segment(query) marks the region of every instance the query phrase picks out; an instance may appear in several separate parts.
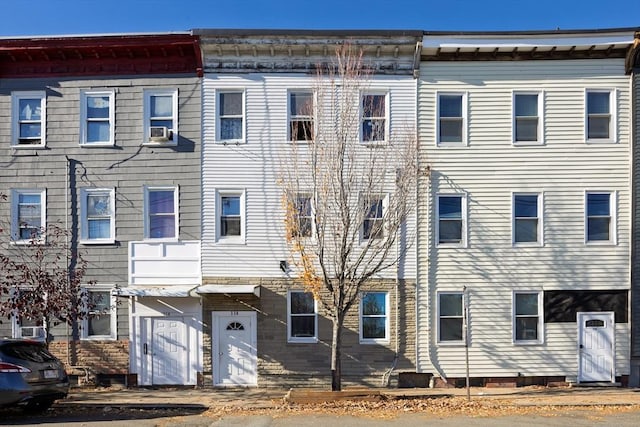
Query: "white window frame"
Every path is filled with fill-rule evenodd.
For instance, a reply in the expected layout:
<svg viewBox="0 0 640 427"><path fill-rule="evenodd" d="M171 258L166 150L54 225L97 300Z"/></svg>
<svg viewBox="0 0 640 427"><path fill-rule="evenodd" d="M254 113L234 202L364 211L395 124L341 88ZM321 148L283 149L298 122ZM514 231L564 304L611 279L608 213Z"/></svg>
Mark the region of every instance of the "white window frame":
<svg viewBox="0 0 640 427"><path fill-rule="evenodd" d="M87 91L82 91L80 99L81 104L80 107L81 118L80 123L80 145L83 147L98 147L113 146L115 143L115 92L112 90L91 90ZM109 115L108 119L95 120L98 121L107 121L109 124L109 128L110 134L109 141L89 142L88 139L88 119L87 101L89 98L94 96L107 97L109 98Z"/></svg>
<svg viewBox="0 0 640 427"><path fill-rule="evenodd" d="M437 335L437 340L439 345L448 346L455 346L464 345L465 341L465 300L466 296L465 292L459 291L439 291L436 296L437 300L437 315L436 319ZM441 337L442 330L441 325L441 295L459 295L462 297L461 302L461 316L447 316L447 318L461 318L461 332L462 340L442 340Z"/></svg>
<svg viewBox="0 0 640 427"><path fill-rule="evenodd" d="M359 304L359 340L360 344L388 344L390 341L390 315L391 317L390 308L390 296L388 291L378 291L372 290L370 291L365 291L360 293ZM385 315L364 315L363 310L363 306L364 296L369 293L374 294L384 294L385 298ZM370 318L381 317L385 317L385 338L365 338L364 335L363 320L365 317Z"/></svg>
<svg viewBox="0 0 640 427"><path fill-rule="evenodd" d="M512 293L512 342L516 345L536 345L544 343L544 328L543 305L544 304L543 297L543 292L535 290L514 290ZM536 339L526 340L518 340L516 332L517 322L518 317L516 308L516 296L519 294L537 294L537 329L538 333ZM530 315L524 316L521 317L531 317Z"/></svg>
<svg viewBox="0 0 640 427"><path fill-rule="evenodd" d="M617 143L617 90L610 88L586 88L584 94L584 137L586 143ZM609 138L590 138L588 131L589 114L588 107L588 93L609 93L609 99L610 116L609 127Z"/></svg>
<svg viewBox="0 0 640 427"><path fill-rule="evenodd" d="M23 335L22 326L20 320L20 316L14 310L11 317L12 338L21 339L28 339L45 342L47 334L46 330L45 319L41 318L42 326L26 326L29 327L36 328L40 332L36 335ZM33 290L28 287L12 287L10 291L13 296L15 292L29 292ZM44 295L45 300L47 295Z"/></svg>
<svg viewBox="0 0 640 427"><path fill-rule="evenodd" d="M373 242L377 241L384 238L386 230L385 231L386 226L385 223L388 219L387 216L389 201L389 194L373 194L369 195L369 199L374 198L382 201L382 217L374 219L382 221L382 226L381 233L380 237L373 239ZM371 237L365 237L364 232L364 226L369 217L367 216L368 208L363 218L362 224L360 228L360 239L361 243L369 241ZM367 202L365 198L364 194L361 198L363 203Z"/></svg>
<svg viewBox="0 0 640 427"><path fill-rule="evenodd" d="M111 244L115 242L115 190L112 188L81 188L81 236L80 243L85 244ZM110 232L108 238L92 239L89 238L89 223L87 197L90 195L97 193L109 193L110 221Z"/></svg>
<svg viewBox="0 0 640 427"><path fill-rule="evenodd" d="M180 234L179 231L179 187L171 185L167 186L157 185L159 186L151 185L144 185L144 240L165 241L174 241L178 240ZM156 191L174 191L174 207L175 235L172 237L160 237L158 238L150 237L150 218L149 193Z"/></svg>
<svg viewBox="0 0 640 427"><path fill-rule="evenodd" d="M13 244L31 244L32 240L20 238L20 229L18 221L19 207L19 195L36 195L40 196L40 227L42 230L46 230L46 189L11 189L11 236ZM46 232L39 238L34 240L34 242L44 244L46 239Z"/></svg>
<svg viewBox="0 0 640 427"><path fill-rule="evenodd" d="M296 315L291 312L291 293L312 293L299 289L292 289L287 292L287 343L318 343L318 304L314 297L313 299L314 305L314 310L313 314L314 318L314 337L298 337L292 336L292 317L301 316L311 316L311 313L299 314Z"/></svg>
<svg viewBox="0 0 640 427"><path fill-rule="evenodd" d="M12 148L20 149L29 148L41 148L46 146L46 135L47 131L46 124L46 91L21 91L19 92L12 92L12 131L11 144ZM20 132L20 123L21 125L19 106L21 99L36 99L40 98L41 119L39 120L41 129L40 142L36 144L25 143L21 143ZM30 122L38 122L35 120L27 120Z"/></svg>
<svg viewBox="0 0 640 427"><path fill-rule="evenodd" d="M216 241L220 243L229 243L244 244L246 236L246 191L243 189L222 189L216 191ZM240 236L222 236L222 227L221 223L222 213L222 197L240 197Z"/></svg>
<svg viewBox="0 0 640 427"><path fill-rule="evenodd" d="M176 146L178 143L178 89L144 89L144 134L143 145ZM172 97L172 114L171 119L173 123L173 127L169 129L170 133L169 141L163 142L152 141L150 132L151 124L151 120L167 120L170 118L157 118L151 117L151 98L154 96L166 96L169 95Z"/></svg>
<svg viewBox="0 0 640 427"><path fill-rule="evenodd" d="M224 145L231 144L242 144L246 143L247 120L246 99L246 91L243 89L236 89L230 88L228 89L223 89L217 90L215 94L216 110L216 141ZM239 94L242 96L242 114L238 116L238 115L221 116L221 103L220 99L222 94ZM223 118L242 118L242 124L241 128L242 132L241 138L227 139L222 139L222 128L221 123Z"/></svg>
<svg viewBox="0 0 640 427"><path fill-rule="evenodd" d="M104 314L110 316L110 329L111 333L108 335L89 335L89 321L90 311L82 321L80 338L83 340L117 340L117 298L113 292L114 286L110 285L92 285L81 288L83 292L109 292L109 312ZM85 310L86 308L86 300L89 296L85 294Z"/></svg>
<svg viewBox="0 0 640 427"><path fill-rule="evenodd" d="M586 245L617 245L617 192L608 190L588 190L584 192L584 201L583 205L584 213L584 240ZM609 240L588 240L588 194L609 194L609 209L610 213L609 218L610 218L609 225Z"/></svg>
<svg viewBox="0 0 640 427"><path fill-rule="evenodd" d="M303 144L315 141L316 137L316 129L317 125L316 120L316 104L317 106L316 92L311 89L289 89L287 92L287 127L288 141L292 143L299 143ZM292 97L297 94L310 94L312 98L312 111L310 115L293 115L291 111L291 103ZM292 121L296 119L309 120L312 124L312 131L311 140L294 140L291 130Z"/></svg>
<svg viewBox="0 0 640 427"><path fill-rule="evenodd" d="M437 146L445 147L462 146L468 146L468 92L438 92L436 94L436 119L435 123L436 133L436 142ZM442 119L441 114L441 96L454 96L461 97L462 110L460 119L461 121L461 141L441 141L440 137L441 123ZM458 118L446 118L452 120Z"/></svg>
<svg viewBox="0 0 640 427"><path fill-rule="evenodd" d="M543 207L544 199L544 194L540 192L522 192L518 191L516 192L512 192L511 203L512 215L511 213L512 223L512 246L544 246L544 205ZM518 218L516 216L516 196L537 196L537 242L516 242L516 223Z"/></svg>
<svg viewBox="0 0 640 427"><path fill-rule="evenodd" d="M467 193L451 193L439 192L436 193L435 212L435 225L436 247L443 248L451 247L456 248L466 248L468 241L467 237L468 221L467 199L468 197ZM439 213L440 201L440 197L461 197L461 219L462 223L461 236L461 242L455 243L447 243L449 242L440 243L440 218Z"/></svg>
<svg viewBox="0 0 640 427"><path fill-rule="evenodd" d="M512 142L514 146L539 145L545 145L544 133L545 129L544 122L545 124L544 111L544 102L545 100L544 91L528 90L518 90L512 92ZM533 95L537 96L537 139L534 141L521 141L517 140L517 127L516 104L516 99L517 95Z"/></svg>
<svg viewBox="0 0 640 427"><path fill-rule="evenodd" d="M389 143L390 115L390 94L388 90L370 90L361 92L359 99L359 115L360 119L359 124L359 141L364 145L383 145ZM385 116L365 116L363 101L366 96L384 96L385 100ZM383 118L385 122L384 127L384 140L369 140L365 141L364 138L363 125L366 120L378 120Z"/></svg>
<svg viewBox="0 0 640 427"><path fill-rule="evenodd" d="M309 223L309 235L304 235L302 234L298 237L305 239L309 239L313 238L315 234L314 211L313 200L312 195L308 192L299 192L294 194L294 203L295 215L294 219L299 225L302 218L308 219ZM300 211L299 207L298 200L303 198L309 199L309 202L311 211L308 216L303 216L299 215Z"/></svg>

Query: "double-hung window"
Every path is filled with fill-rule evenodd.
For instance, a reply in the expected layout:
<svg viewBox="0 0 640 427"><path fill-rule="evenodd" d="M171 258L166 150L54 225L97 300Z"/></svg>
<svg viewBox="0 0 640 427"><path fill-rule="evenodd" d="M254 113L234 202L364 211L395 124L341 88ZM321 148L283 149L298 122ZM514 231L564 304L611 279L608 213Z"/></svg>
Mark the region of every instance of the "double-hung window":
<svg viewBox="0 0 640 427"><path fill-rule="evenodd" d="M464 295L460 292L444 292L438 294L438 341L442 343L463 343L463 331L464 321L463 312L464 308L463 301Z"/></svg>
<svg viewBox="0 0 640 427"><path fill-rule="evenodd" d="M45 146L46 132L46 93L43 91L35 91L33 92L16 92L12 93L12 136L11 145L14 147L41 147Z"/></svg>
<svg viewBox="0 0 640 427"><path fill-rule="evenodd" d="M16 189L12 190L11 205L12 212L11 217L11 229L12 240L17 243L28 243L37 241L39 242L44 239L44 233L46 226L46 194L45 190L37 189Z"/></svg>
<svg viewBox="0 0 640 427"><path fill-rule="evenodd" d="M587 142L615 142L615 91L611 90L598 90L588 89L585 94L586 114L585 132Z"/></svg>
<svg viewBox="0 0 640 427"><path fill-rule="evenodd" d="M311 142L314 138L314 96L312 91L291 91L289 94L289 140L293 142Z"/></svg>
<svg viewBox="0 0 640 427"><path fill-rule="evenodd" d="M175 89L156 89L154 90L145 90L144 95L144 132L145 138L143 142L147 143L166 144L173 145L177 144L178 134L178 91Z"/></svg>
<svg viewBox="0 0 640 427"><path fill-rule="evenodd" d="M291 232L294 236L301 237L310 237L312 234L312 226L313 222L311 198L308 194L297 194L294 201L294 221Z"/></svg>
<svg viewBox="0 0 640 427"><path fill-rule="evenodd" d="M362 113L361 128L361 141L364 143L383 143L387 140L388 126L388 120L387 115L388 111L387 98L387 94L364 94L361 99L361 109Z"/></svg>
<svg viewBox="0 0 640 427"><path fill-rule="evenodd" d="M466 195L462 194L440 194L436 196L437 228L437 241L439 246L455 246L462 247L466 246Z"/></svg>
<svg viewBox="0 0 640 427"><path fill-rule="evenodd" d="M178 239L178 187L150 187L145 186L145 232L144 234L146 239Z"/></svg>
<svg viewBox="0 0 640 427"><path fill-rule="evenodd" d="M245 141L244 96L244 91L222 91L218 93L218 118L217 122L218 126L218 132L217 137L219 142L226 143L242 143Z"/></svg>
<svg viewBox="0 0 640 427"><path fill-rule="evenodd" d="M362 231L362 240L375 239L379 239L383 237L384 231L384 206L385 198L383 197L372 196L367 198L363 201L364 205L365 215L363 220Z"/></svg>
<svg viewBox="0 0 640 427"><path fill-rule="evenodd" d="M513 240L514 245L531 245L542 244L542 198L540 193L513 193L513 222L512 226Z"/></svg>
<svg viewBox="0 0 640 427"><path fill-rule="evenodd" d="M115 212L114 189L81 189L81 211L82 215L81 234L82 243L88 244L93 243L113 243L115 239Z"/></svg>
<svg viewBox="0 0 640 427"><path fill-rule="evenodd" d="M360 343L366 343L389 342L389 315L388 311L389 307L388 292L366 292L361 295L360 308Z"/></svg>
<svg viewBox="0 0 640 427"><path fill-rule="evenodd" d="M585 197L585 239L587 243L605 243L616 244L615 231L616 227L615 214L616 198L614 192L586 192Z"/></svg>
<svg viewBox="0 0 640 427"><path fill-rule="evenodd" d="M81 337L84 339L105 340L111 340L116 339L116 303L115 296L113 296L110 288L97 287L85 288L83 290L84 294L86 315L83 320L82 331Z"/></svg>
<svg viewBox="0 0 640 427"><path fill-rule="evenodd" d="M244 192L240 191L219 191L217 194L217 209L218 211L217 220L218 240L235 242L244 240Z"/></svg>
<svg viewBox="0 0 640 427"><path fill-rule="evenodd" d="M46 339L46 331L44 325L44 318L40 315L41 311L33 308L42 305L45 301L46 296L37 294L34 290L19 288L12 288L10 292L9 297L14 304L14 309L12 317L12 338L26 338L34 340L43 341Z"/></svg>
<svg viewBox="0 0 640 427"><path fill-rule="evenodd" d="M543 137L543 106L542 93L538 92L515 92L513 95L513 144L541 144L544 142Z"/></svg>
<svg viewBox="0 0 640 427"><path fill-rule="evenodd" d="M513 295L513 326L514 342L522 344L533 344L542 342L542 321L543 317L541 313L542 304L541 303L541 293L537 292L515 292Z"/></svg>
<svg viewBox="0 0 640 427"><path fill-rule="evenodd" d="M115 122L114 102L115 96L113 91L88 91L81 94L81 127L80 132L81 138L80 143L84 146L102 146L114 144L115 126Z"/></svg>
<svg viewBox="0 0 640 427"><path fill-rule="evenodd" d="M437 96L437 107L438 111L437 128L437 141L438 145L466 145L466 94L458 93L439 93Z"/></svg>
<svg viewBox="0 0 640 427"><path fill-rule="evenodd" d="M288 294L288 342L305 342L310 343L317 342L317 304L311 292L297 291L292 290Z"/></svg>

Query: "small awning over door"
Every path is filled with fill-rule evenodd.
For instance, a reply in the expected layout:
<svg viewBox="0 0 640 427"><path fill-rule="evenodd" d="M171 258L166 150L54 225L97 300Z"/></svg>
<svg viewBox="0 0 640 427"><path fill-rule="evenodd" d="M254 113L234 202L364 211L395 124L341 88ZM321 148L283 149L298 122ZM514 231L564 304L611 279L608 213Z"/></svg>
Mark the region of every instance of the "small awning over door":
<svg viewBox="0 0 640 427"><path fill-rule="evenodd" d="M114 291L114 295L119 296L153 297L197 297L199 296L192 292L197 288L197 285L167 285L163 286L131 286L120 288Z"/></svg>
<svg viewBox="0 0 640 427"><path fill-rule="evenodd" d="M200 294L253 294L260 298L260 285L220 285L210 284L208 285L201 285L195 289L195 293Z"/></svg>

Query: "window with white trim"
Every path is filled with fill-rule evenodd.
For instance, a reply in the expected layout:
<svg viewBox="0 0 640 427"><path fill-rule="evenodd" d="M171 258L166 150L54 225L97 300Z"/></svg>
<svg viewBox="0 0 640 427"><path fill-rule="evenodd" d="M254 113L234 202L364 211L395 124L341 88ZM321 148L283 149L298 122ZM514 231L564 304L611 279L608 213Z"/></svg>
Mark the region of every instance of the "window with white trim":
<svg viewBox="0 0 640 427"><path fill-rule="evenodd" d="M178 187L165 187L145 186L145 228L144 233L145 239L178 239Z"/></svg>
<svg viewBox="0 0 640 427"><path fill-rule="evenodd" d="M288 292L288 320L287 324L288 328L288 342L309 343L313 343L317 342L317 304L311 292L292 290Z"/></svg>
<svg viewBox="0 0 640 427"><path fill-rule="evenodd" d="M390 337L389 312L389 296L387 292L366 292L361 294L360 307L360 343L382 343L389 342Z"/></svg>
<svg viewBox="0 0 640 427"><path fill-rule="evenodd" d="M303 237L311 237L312 233L313 223L312 208L311 195L300 193L295 195L294 206L295 214L293 228L291 231L294 236Z"/></svg>
<svg viewBox="0 0 640 427"><path fill-rule="evenodd" d="M295 142L308 142L313 141L315 133L314 126L314 95L312 91L289 91L289 140Z"/></svg>
<svg viewBox="0 0 640 427"><path fill-rule="evenodd" d="M463 324L464 320L463 315L463 300L464 296L462 292L443 292L438 294L438 341L442 343L463 343Z"/></svg>
<svg viewBox="0 0 640 427"><path fill-rule="evenodd" d="M384 231L384 221L385 197L379 196L373 196L366 198L363 202L365 211L365 215L362 226L362 240L375 239L379 239L383 237Z"/></svg>
<svg viewBox="0 0 640 427"><path fill-rule="evenodd" d="M388 114L387 95L383 93L368 93L361 96L361 109L362 113L361 128L361 141L365 143L383 143L387 140L388 128Z"/></svg>
<svg viewBox="0 0 640 427"><path fill-rule="evenodd" d="M177 144L178 136L178 93L177 89L154 89L154 90L144 90L144 143L172 145Z"/></svg>
<svg viewBox="0 0 640 427"><path fill-rule="evenodd" d="M243 91L225 91L218 92L217 97L218 104L217 115L217 141L224 143L241 143L245 141L245 119L244 115L245 107L245 95Z"/></svg>
<svg viewBox="0 0 640 427"><path fill-rule="evenodd" d="M585 192L585 239L587 243L602 243L615 244L616 240L615 235L615 207L616 205L614 192Z"/></svg>
<svg viewBox="0 0 640 427"><path fill-rule="evenodd" d="M12 135L11 144L13 148L26 147L44 147L46 142L46 93L43 91L32 91L28 92L12 92Z"/></svg>
<svg viewBox="0 0 640 427"><path fill-rule="evenodd" d="M116 298L112 293L110 288L102 286L93 286L91 287L83 288L85 305L86 315L82 322L81 338L91 340L113 340L117 339Z"/></svg>
<svg viewBox="0 0 640 427"><path fill-rule="evenodd" d="M245 231L244 208L245 210L244 191L222 190L217 192L217 229L218 241L236 242L240 242L244 241Z"/></svg>
<svg viewBox="0 0 640 427"><path fill-rule="evenodd" d="M539 193L513 193L512 203L513 221L512 225L513 245L537 245L542 244L542 195Z"/></svg>
<svg viewBox="0 0 640 427"><path fill-rule="evenodd" d="M514 342L518 344L536 344L542 342L542 324L543 318L542 313L541 292L514 292L513 297L513 334Z"/></svg>
<svg viewBox="0 0 640 427"><path fill-rule="evenodd" d="M437 141L438 145L466 145L466 118L467 114L466 93L437 93L437 109L438 113L437 124Z"/></svg>
<svg viewBox="0 0 640 427"><path fill-rule="evenodd" d="M13 242L20 243L29 243L33 241L42 241L44 238L44 233L46 226L46 191L42 189L13 189L11 199L11 234Z"/></svg>
<svg viewBox="0 0 640 427"><path fill-rule="evenodd" d="M114 189L104 189L86 188L81 190L81 240L83 244L97 243L113 243L115 240L115 204Z"/></svg>
<svg viewBox="0 0 640 427"><path fill-rule="evenodd" d="M453 246L462 247L466 246L466 194L438 194L436 197L436 210L437 216L436 220L437 234L437 242L439 246Z"/></svg>
<svg viewBox="0 0 640 427"><path fill-rule="evenodd" d="M616 142L615 121L616 113L615 94L615 90L587 89L585 93L585 133L587 142Z"/></svg>
<svg viewBox="0 0 640 427"><path fill-rule="evenodd" d="M542 144L544 141L543 128L543 99L541 92L513 92L513 144Z"/></svg>
<svg viewBox="0 0 640 427"><path fill-rule="evenodd" d="M97 146L114 145L115 125L115 106L114 102L115 96L113 91L87 91L81 93L81 115L80 144L84 146Z"/></svg>
<svg viewBox="0 0 640 427"><path fill-rule="evenodd" d="M36 294L33 290L17 288L12 288L10 292L10 297L17 305L11 318L12 322L12 338L22 338L31 339L39 341L46 341L46 331L43 317L31 315L35 312L39 314L40 310L34 310L33 307L43 304L45 296Z"/></svg>

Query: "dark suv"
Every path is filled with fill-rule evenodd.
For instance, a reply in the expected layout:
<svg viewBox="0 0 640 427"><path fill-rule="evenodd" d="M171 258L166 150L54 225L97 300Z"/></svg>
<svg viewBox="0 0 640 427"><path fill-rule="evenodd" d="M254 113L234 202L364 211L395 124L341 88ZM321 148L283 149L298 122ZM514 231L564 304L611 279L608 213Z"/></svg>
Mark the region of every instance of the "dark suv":
<svg viewBox="0 0 640 427"><path fill-rule="evenodd" d="M50 407L56 399L61 399L67 396L69 388L69 380L61 361L51 354L42 342L18 339L0 339L0 407L12 407L21 406L27 411L40 412Z"/></svg>

